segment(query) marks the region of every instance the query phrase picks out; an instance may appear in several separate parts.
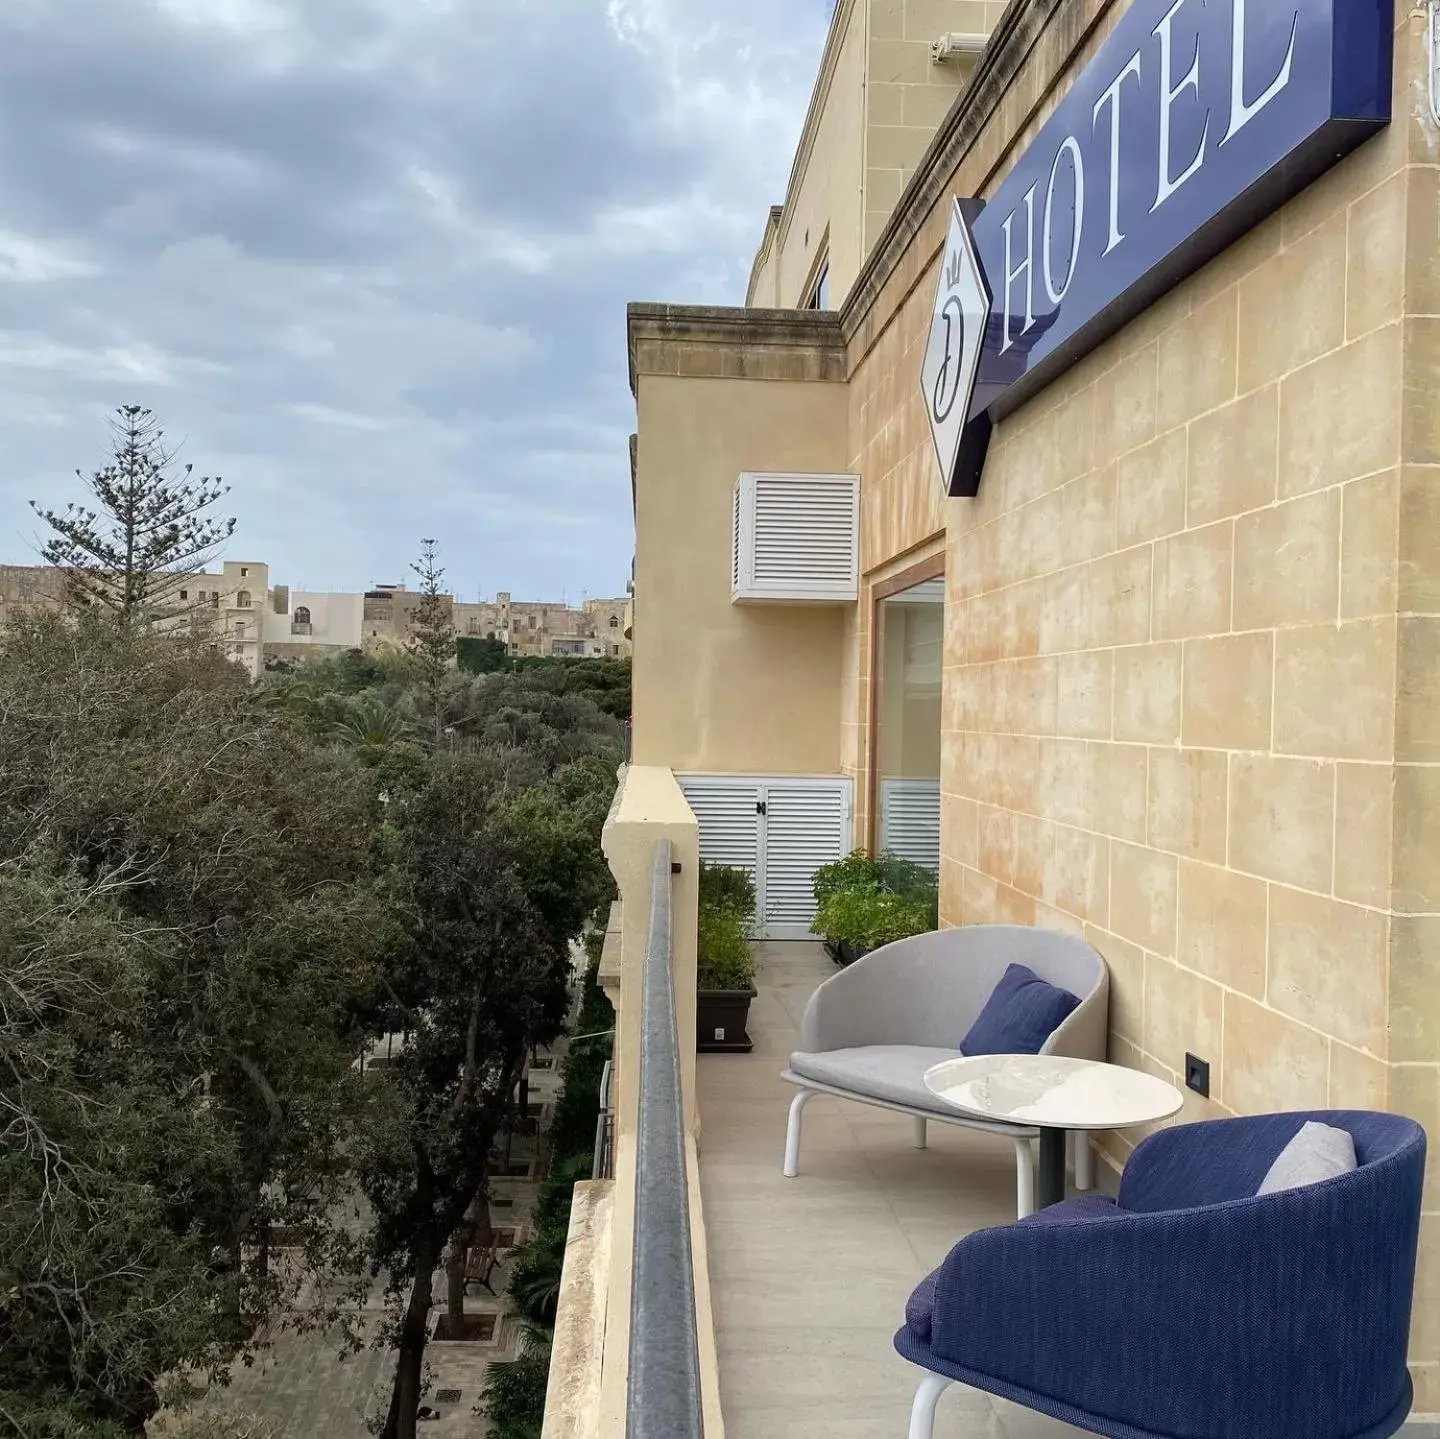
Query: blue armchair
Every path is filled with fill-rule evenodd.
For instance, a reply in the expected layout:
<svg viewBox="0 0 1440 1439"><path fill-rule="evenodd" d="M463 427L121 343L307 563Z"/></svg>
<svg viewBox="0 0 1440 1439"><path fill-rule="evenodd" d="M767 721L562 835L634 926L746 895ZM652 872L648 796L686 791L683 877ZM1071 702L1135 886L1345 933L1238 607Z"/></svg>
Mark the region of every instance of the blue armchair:
<svg viewBox="0 0 1440 1439"><path fill-rule="evenodd" d="M951 1382L961 1382L1112 1439L1382 1439L1400 1429L1414 1398L1406 1364L1426 1151L1425 1131L1408 1119L1383 1113L1335 1112L1263 1116L1183 1126L1159 1133L1138 1146L1124 1171L1118 1202L1087 1195L1053 1207L1015 1225L976 1233L963 1240L913 1295L894 1343L902 1356L929 1372L915 1400L910 1439L931 1439L937 1400ZM1350 1131L1360 1168L1333 1180L1260 1198L1254 1196L1275 1158L1309 1118Z"/></svg>

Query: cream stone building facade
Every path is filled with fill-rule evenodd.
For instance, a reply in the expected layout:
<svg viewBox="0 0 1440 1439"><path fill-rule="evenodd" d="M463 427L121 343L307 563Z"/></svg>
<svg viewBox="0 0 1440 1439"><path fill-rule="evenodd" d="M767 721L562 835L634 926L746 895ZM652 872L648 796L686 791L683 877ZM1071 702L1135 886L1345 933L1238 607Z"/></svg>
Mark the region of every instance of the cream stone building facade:
<svg viewBox="0 0 1440 1439"><path fill-rule="evenodd" d="M784 207L770 213L745 308L632 305L627 338L637 411L634 762L688 778L834 782L847 796L845 842L875 848L906 780L933 786L943 924L1041 924L1086 935L1112 966L1111 1059L1183 1083L1187 1053L1211 1063L1210 1097L1187 1092L1184 1118L1325 1107L1392 1108L1426 1124L1432 1139L1412 1348L1417 1414L1440 1415L1440 129L1428 105L1427 6L1394 0L1393 121L997 422L977 497L946 499L919 382L954 197L990 197L1129 8L1127 0L1018 0L1007 7L841 2ZM858 584L848 603L735 604L737 479L745 475L858 478ZM967 87L925 70L920 44L969 27L995 29ZM807 307L826 252L833 309ZM1140 1133L1106 1136L1104 1152L1119 1164Z"/></svg>

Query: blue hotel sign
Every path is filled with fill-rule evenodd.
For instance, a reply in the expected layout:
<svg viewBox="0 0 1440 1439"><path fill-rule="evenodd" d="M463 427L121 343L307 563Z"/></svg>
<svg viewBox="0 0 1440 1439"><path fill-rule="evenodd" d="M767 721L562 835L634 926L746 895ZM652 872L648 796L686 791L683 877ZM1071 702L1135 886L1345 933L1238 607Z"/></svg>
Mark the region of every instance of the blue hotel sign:
<svg viewBox="0 0 1440 1439"><path fill-rule="evenodd" d="M947 487L951 495L976 494L991 425L1390 122L1394 0L1135 0L988 204L958 201L944 260L923 386ZM977 363L973 352L977 320L984 326Z"/></svg>

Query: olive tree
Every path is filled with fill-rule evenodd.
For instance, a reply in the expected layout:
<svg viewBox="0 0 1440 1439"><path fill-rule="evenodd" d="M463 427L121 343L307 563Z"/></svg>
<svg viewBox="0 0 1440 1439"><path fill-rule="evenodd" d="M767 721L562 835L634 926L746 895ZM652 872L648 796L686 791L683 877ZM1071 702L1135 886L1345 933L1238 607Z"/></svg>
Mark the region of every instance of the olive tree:
<svg viewBox="0 0 1440 1439"><path fill-rule="evenodd" d="M159 1406L161 1377L180 1368L220 1376L286 1298L286 1275L268 1263L271 1235L281 1223L313 1262L344 1242L332 1218L353 1188L353 1136L364 1127L370 1098L355 1067L393 918L375 842L380 815L369 774L340 750L318 750L254 693L240 670L190 641L163 639L92 616L23 618L0 635L0 1160L0 1406L38 1433L139 1433Z"/></svg>
<svg viewBox="0 0 1440 1439"><path fill-rule="evenodd" d="M410 1042L388 1074L400 1101L400 1112L370 1150L366 1189L375 1216L374 1255L396 1301L390 1339L397 1351L397 1368L384 1430L385 1439L412 1439L421 1397L424 1355L436 1273L448 1268L453 1319L463 1290L465 1254L488 1225L485 1188L492 1151L514 1108L531 1049L560 1034L571 995L571 945L610 886L598 843L614 773L600 762L565 769L515 794L497 786L497 769L482 756L439 754L430 784L405 804L399 820L412 940L388 976L390 993L401 1008Z"/></svg>

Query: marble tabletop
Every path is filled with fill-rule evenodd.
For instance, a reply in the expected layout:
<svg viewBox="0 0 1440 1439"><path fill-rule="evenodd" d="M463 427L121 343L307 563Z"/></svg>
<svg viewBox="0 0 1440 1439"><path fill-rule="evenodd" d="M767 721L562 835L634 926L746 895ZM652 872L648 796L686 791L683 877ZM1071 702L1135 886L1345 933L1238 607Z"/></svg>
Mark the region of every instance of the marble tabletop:
<svg viewBox="0 0 1440 1439"><path fill-rule="evenodd" d="M1077 1130L1117 1130L1174 1116L1184 1106L1182 1093L1167 1082L1139 1071L1093 1061L1047 1056L1017 1055L963 1058L935 1065L924 1075L926 1086L939 1098L958 1109L993 1120L1012 1122L1032 1127Z"/></svg>

